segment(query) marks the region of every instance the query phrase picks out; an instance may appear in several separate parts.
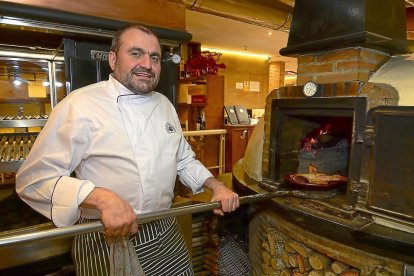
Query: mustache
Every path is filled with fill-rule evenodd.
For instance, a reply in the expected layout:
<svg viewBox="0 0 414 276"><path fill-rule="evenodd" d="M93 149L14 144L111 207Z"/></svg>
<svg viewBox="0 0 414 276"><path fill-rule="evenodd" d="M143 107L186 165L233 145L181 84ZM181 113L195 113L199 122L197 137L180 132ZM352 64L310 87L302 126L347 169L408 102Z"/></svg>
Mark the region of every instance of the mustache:
<svg viewBox="0 0 414 276"><path fill-rule="evenodd" d="M135 67L132 71L133 74L140 73L146 73L150 75L152 76L150 77L155 77L155 73L151 70L141 67Z"/></svg>

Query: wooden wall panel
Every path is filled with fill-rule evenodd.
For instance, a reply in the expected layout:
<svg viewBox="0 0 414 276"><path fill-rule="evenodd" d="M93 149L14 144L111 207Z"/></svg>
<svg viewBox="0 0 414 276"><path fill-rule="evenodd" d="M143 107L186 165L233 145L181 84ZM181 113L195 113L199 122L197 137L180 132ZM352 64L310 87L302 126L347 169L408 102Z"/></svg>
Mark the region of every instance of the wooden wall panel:
<svg viewBox="0 0 414 276"><path fill-rule="evenodd" d="M131 22L171 29L185 31L185 5L179 0L95 0L82 1L64 0L1 0L3 1L23 4L38 7L54 9L62 11L71 12L84 15L88 15L115 20Z"/></svg>
<svg viewBox="0 0 414 276"><path fill-rule="evenodd" d="M269 67L269 91L285 86L284 80L285 72L285 63L283 62L270 62Z"/></svg>
<svg viewBox="0 0 414 276"><path fill-rule="evenodd" d="M411 39L410 40L414 39L414 7L410 7L406 9L407 34L407 39Z"/></svg>
<svg viewBox="0 0 414 276"><path fill-rule="evenodd" d="M222 129L224 122L224 86L225 80L223 76L209 75L207 78L207 102L205 107L206 119L206 129Z"/></svg>
<svg viewBox="0 0 414 276"><path fill-rule="evenodd" d="M225 84L224 105L240 105L244 106L248 109L256 109L264 108L266 97L269 92L269 64L264 58L252 57L223 53L219 62L226 64L226 69L219 69L219 75L223 75L225 79ZM242 83L246 81L260 82L260 90L257 92L246 91L243 89L236 89L236 83Z"/></svg>

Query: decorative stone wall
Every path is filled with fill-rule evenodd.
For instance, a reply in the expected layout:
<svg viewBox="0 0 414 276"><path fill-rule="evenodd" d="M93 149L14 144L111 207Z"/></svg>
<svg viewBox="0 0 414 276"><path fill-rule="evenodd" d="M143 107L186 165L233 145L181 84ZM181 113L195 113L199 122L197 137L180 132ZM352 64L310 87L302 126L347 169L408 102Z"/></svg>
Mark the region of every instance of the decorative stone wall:
<svg viewBox="0 0 414 276"><path fill-rule="evenodd" d="M403 270L403 263L359 250L347 245L341 244L315 234L287 221L273 211L261 209L252 215L249 225L249 254L253 271L252 275L320 275L324 276L339 275L374 275L378 276L401 275Z"/></svg>

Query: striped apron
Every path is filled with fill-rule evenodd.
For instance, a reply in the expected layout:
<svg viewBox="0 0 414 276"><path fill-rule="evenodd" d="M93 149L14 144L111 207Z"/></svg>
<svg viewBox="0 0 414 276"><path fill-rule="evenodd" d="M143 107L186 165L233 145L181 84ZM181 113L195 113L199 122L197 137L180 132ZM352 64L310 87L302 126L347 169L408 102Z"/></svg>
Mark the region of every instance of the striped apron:
<svg viewBox="0 0 414 276"><path fill-rule="evenodd" d="M176 218L167 218L139 225L139 230L137 234L129 236L137 253L138 258L146 276L179 276L177 275L187 276L194 275L189 256L179 225ZM73 243L72 252L72 256L77 276L102 276L109 275L109 247L106 243L102 232L93 232L76 236ZM91 222L96 220L85 219L81 218L78 223L84 223Z"/></svg>

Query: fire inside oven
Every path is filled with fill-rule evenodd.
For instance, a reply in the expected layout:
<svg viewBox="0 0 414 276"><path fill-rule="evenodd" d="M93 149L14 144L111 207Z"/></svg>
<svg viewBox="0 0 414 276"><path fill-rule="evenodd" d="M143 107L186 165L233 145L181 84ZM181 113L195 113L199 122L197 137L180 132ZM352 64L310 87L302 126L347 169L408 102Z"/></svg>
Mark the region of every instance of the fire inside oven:
<svg viewBox="0 0 414 276"><path fill-rule="evenodd" d="M272 106L270 142L269 179L277 183L283 183L290 179L286 177L298 173L322 173L328 175L341 175L347 180L358 177L359 173L361 149L358 144L359 134L364 131L366 108L366 99L358 97L338 97L333 98L285 99L277 99L273 101Z"/></svg>

